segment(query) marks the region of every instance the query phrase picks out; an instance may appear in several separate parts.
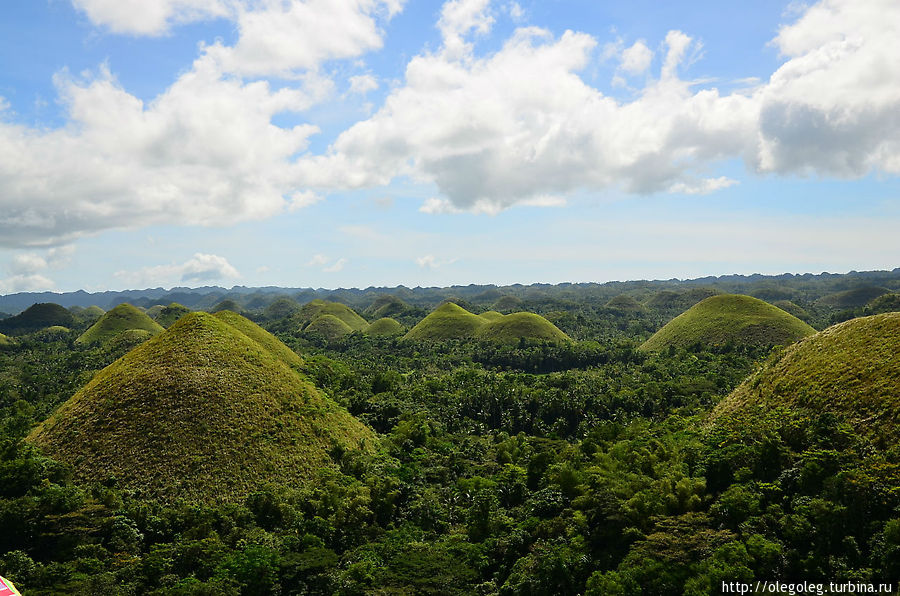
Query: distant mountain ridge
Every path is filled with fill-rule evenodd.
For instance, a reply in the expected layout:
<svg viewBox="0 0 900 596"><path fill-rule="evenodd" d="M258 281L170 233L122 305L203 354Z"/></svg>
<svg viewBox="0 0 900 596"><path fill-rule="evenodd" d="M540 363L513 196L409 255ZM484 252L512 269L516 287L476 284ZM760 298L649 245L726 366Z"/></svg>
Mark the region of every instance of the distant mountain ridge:
<svg viewBox="0 0 900 596"><path fill-rule="evenodd" d="M618 281L550 284L542 283L505 285L485 284L458 285L442 287L411 287L406 286L328 289L324 288L267 286L263 287L235 286L228 288L218 286L153 288L89 293L83 290L72 292L27 292L0 296L0 312L16 314L37 303L51 302L66 307L95 305L108 310L124 302L145 308L158 304L167 305L175 302L194 310L209 309L226 299L248 304L256 296L272 299L288 297L302 304L317 299L344 303L361 311L367 308L380 296L389 295L412 306L431 308L446 299L454 297L489 306L496 301L497 293L519 299L569 299L573 293L588 292L609 300L622 293L632 291L686 290L699 287L711 288L723 293L751 294L753 290L777 284L794 289L801 295L805 286L822 286L822 290L808 295L808 302L833 293L879 284L895 291L900 290L900 267L890 270L839 273L763 275L759 274L743 275L735 274L688 279Z"/></svg>

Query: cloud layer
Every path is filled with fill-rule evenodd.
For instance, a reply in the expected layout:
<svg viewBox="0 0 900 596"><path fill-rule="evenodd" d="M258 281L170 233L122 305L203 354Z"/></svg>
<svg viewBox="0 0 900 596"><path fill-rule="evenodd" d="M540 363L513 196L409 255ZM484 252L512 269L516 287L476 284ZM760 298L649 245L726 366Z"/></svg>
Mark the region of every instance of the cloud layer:
<svg viewBox="0 0 900 596"><path fill-rule="evenodd" d="M171 286L175 283L210 282L226 279L235 279L240 277L238 270L230 264L226 258L218 255L197 253L185 263L153 266L134 271L119 271L113 274L115 278L130 287Z"/></svg>
<svg viewBox="0 0 900 596"><path fill-rule="evenodd" d="M404 174L435 182L447 199L429 199L423 209L428 212L451 212L455 209L491 212L544 195L618 187L630 192L706 193L735 184L735 180L707 175L717 161L738 158L759 173L853 177L873 171L900 174L900 64L893 49L900 36L900 4L890 0L859 3L846 0L824 0L781 29L772 43L787 60L767 82L749 90L727 93L683 79L680 72L699 48L687 34L671 30L664 40L659 70L632 102L617 101L585 83L578 73L589 65L597 39L569 31L555 39L547 30L520 28L497 53L480 58L459 38L471 29L483 33L491 18L458 7L488 9L485 1L447 2L440 25L446 43L440 51L419 56L408 64L405 85L393 91L379 112L340 135L329 156L310 161L310 176L323 184L337 184L338 179L360 186L378 185ZM642 40L626 48L613 46L620 62L618 72L632 75L647 72L654 54Z"/></svg>
<svg viewBox="0 0 900 596"><path fill-rule="evenodd" d="M233 47L218 42L202 47L194 64L160 95L146 104L127 91L105 67L84 79L61 72L55 81L69 124L53 131L16 124L0 99L0 246L54 245L107 229L155 224L220 225L261 218L310 205L332 190L382 186L401 176L435 184L440 194L422 206L426 213L451 213L463 210L492 213L517 204L560 204L572 192L618 189L634 193L706 193L737 183L714 170L720 161L739 159L759 174L857 177L872 172L900 174L900 64L893 50L900 35L900 5L894 0L821 0L780 29L772 43L784 62L768 79L748 89L726 92L709 83L692 82L685 74L700 45L685 32L670 31L664 39L609 43L619 80L642 85L627 102L607 95L584 80L583 72L600 59L602 40L572 30L557 36L539 27L519 27L497 52L479 56L473 41L489 33L504 9L488 0L450 0L443 5L437 24L442 46L409 59L404 78L371 116L339 134L324 155L307 155L310 137L318 132L316 125L278 126L272 120L283 113L301 113L334 95L335 83L321 68L326 61L353 59L383 46L384 24L402 8L403 0L227 0L71 0L96 25L130 35L163 35L181 22L223 17L235 22L240 37ZM345 82L355 94L375 90L378 80L359 73ZM264 76L282 77L278 87Z"/></svg>

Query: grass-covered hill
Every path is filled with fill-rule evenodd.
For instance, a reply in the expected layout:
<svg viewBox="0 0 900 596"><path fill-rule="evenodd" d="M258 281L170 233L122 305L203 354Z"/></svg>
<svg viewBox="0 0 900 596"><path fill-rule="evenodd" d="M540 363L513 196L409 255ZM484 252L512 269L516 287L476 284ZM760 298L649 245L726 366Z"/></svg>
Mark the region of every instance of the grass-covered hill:
<svg viewBox="0 0 900 596"><path fill-rule="evenodd" d="M520 312L506 315L487 323L478 330L476 338L505 343L518 342L521 338L559 343L571 340L567 335L542 316L532 313Z"/></svg>
<svg viewBox="0 0 900 596"><path fill-rule="evenodd" d="M321 468L334 466L328 453L333 449L368 449L374 442L373 432L324 395L277 353L227 322L232 315L215 316L201 312L188 314L166 331L139 346L103 370L30 434L27 440L39 446L48 455L71 466L77 480L85 482L117 480L119 486L137 491L146 498L167 501L238 502L265 484L294 486L308 483ZM239 325L258 337L267 333L247 320Z"/></svg>
<svg viewBox="0 0 900 596"><path fill-rule="evenodd" d="M161 306L156 314L151 317L157 322L157 323L163 327L168 328L183 316L191 312L191 309L178 303L174 302L166 306Z"/></svg>
<svg viewBox="0 0 900 596"><path fill-rule="evenodd" d="M507 313L523 309L524 303L519 297L508 295L506 295L501 297L493 303L492 308L494 310Z"/></svg>
<svg viewBox="0 0 900 596"><path fill-rule="evenodd" d="M890 290L879 286L864 286L827 295L817 300L816 305L821 307L839 309L862 307L874 299L882 295L890 293Z"/></svg>
<svg viewBox="0 0 900 596"><path fill-rule="evenodd" d="M368 326L368 322L349 307L341 303L316 299L304 305L300 311L298 316L301 323L305 325L312 322L319 317L323 315L331 315L339 319L349 327L353 331L362 331Z"/></svg>
<svg viewBox="0 0 900 596"><path fill-rule="evenodd" d="M705 299L671 321L647 340L640 348L645 351L659 351L673 346L684 347L698 343L708 346L731 344L756 346L787 345L816 332L811 326L775 306L753 297L737 295L717 295Z"/></svg>
<svg viewBox="0 0 900 596"><path fill-rule="evenodd" d="M263 317L268 320L280 319L289 317L299 312L302 308L300 303L290 298L283 297L275 300L266 306L263 312Z"/></svg>
<svg viewBox="0 0 900 596"><path fill-rule="evenodd" d="M1 333L0 334L0 347L4 347L13 345L14 344L14 340L13 340L7 336Z"/></svg>
<svg viewBox="0 0 900 596"><path fill-rule="evenodd" d="M737 430L757 418L774 412L779 416L791 418L802 424L804 420L826 412L852 424L857 432L883 438L890 445L896 446L900 406L900 313L889 313L855 319L830 327L785 349L750 377L716 407L710 419L733 425Z"/></svg>
<svg viewBox="0 0 900 596"><path fill-rule="evenodd" d="M108 311L95 323L76 339L76 343L86 345L107 343L123 332L131 330L143 330L154 336L165 329L143 312L128 303L123 303Z"/></svg>
<svg viewBox="0 0 900 596"><path fill-rule="evenodd" d="M411 329L403 336L407 339L420 340L433 340L464 339L474 337L477 331L485 324L486 320L470 312L453 302L445 302L433 311Z"/></svg>
<svg viewBox="0 0 900 596"><path fill-rule="evenodd" d="M222 311L227 310L238 313L242 313L245 311L240 304L235 300L230 298L218 302L213 306L209 310L209 312L214 313Z"/></svg>
<svg viewBox="0 0 900 596"><path fill-rule="evenodd" d="M55 303L39 303L31 306L21 313L15 316L0 320L0 332L10 335L22 335L53 326L60 326L70 328L74 326L76 322L74 315L67 309Z"/></svg>
<svg viewBox="0 0 900 596"><path fill-rule="evenodd" d="M867 314L880 314L888 312L900 312L900 294L894 293L882 295L870 301L866 307Z"/></svg>
<svg viewBox="0 0 900 596"><path fill-rule="evenodd" d="M630 295L624 294L620 294L609 300L606 304L606 308L626 313L631 312L640 312L646 309L637 299Z"/></svg>
<svg viewBox="0 0 900 596"><path fill-rule="evenodd" d="M404 327L399 322L392 318L388 317L383 317L373 322L366 328L364 332L366 335L377 336L382 336L389 337L402 335L404 331Z"/></svg>
<svg viewBox="0 0 900 596"><path fill-rule="evenodd" d="M380 296L367 307L364 312L368 315L376 318L393 317L402 314L411 308L409 304L396 296L387 294Z"/></svg>
<svg viewBox="0 0 900 596"><path fill-rule="evenodd" d="M312 333L320 335L331 341L335 340L350 334L354 331L350 326L341 319L334 315L330 314L322 314L318 316L304 328L304 333Z"/></svg>
<svg viewBox="0 0 900 596"><path fill-rule="evenodd" d="M438 341L452 339L480 339L508 343L518 341L522 338L541 341L569 341L569 337L545 318L533 313L522 312L505 315L495 311L489 311L476 316L454 302L445 302L422 320L405 335L405 339Z"/></svg>

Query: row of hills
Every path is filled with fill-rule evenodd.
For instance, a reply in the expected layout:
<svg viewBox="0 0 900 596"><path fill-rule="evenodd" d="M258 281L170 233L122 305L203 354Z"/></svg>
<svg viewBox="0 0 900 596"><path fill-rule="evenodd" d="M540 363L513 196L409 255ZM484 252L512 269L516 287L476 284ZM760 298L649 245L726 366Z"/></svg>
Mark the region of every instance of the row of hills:
<svg viewBox="0 0 900 596"><path fill-rule="evenodd" d="M29 440L53 457L70 465L80 480L98 482L114 477L147 498L229 501L246 497L259 483L292 484L305 482L317 470L330 465L333 449L372 449L377 436L306 377L304 359L257 323L227 308L208 313L173 305L145 310L122 303L104 314L74 340L74 345L124 345L130 350L102 371L30 433ZM852 319L819 332L785 310L754 297L739 295L713 295L699 301L655 332L638 348L648 353L682 350L694 345L786 346L717 406L710 418L713 424L752 429L754 419L780 410L802 419L803 412L825 411L882 437L895 433L900 405L900 313L894 312ZM405 332L404 339L424 341L494 339L505 341L572 342L570 337L540 315L526 312L507 314L489 310L477 315L448 300ZM393 298L371 305L369 321L344 304L316 299L304 305L272 302L282 321L291 321L299 332L325 334L328 326L337 324L344 333L362 332L395 319L376 317L380 309L397 307L398 299ZM25 318L35 310L41 323L60 323L49 315L84 317L86 312L42 303L11 319ZM2 337L8 349L16 340Z"/></svg>

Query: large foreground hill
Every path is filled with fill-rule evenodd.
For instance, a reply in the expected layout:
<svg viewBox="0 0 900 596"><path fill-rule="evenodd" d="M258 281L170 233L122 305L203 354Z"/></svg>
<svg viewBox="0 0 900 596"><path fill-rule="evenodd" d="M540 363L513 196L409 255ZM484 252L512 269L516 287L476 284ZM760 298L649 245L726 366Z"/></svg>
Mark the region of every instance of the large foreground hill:
<svg viewBox="0 0 900 596"><path fill-rule="evenodd" d="M333 466L329 454L334 449L367 449L373 445L375 435L346 411L326 397L295 368L300 359L261 328L233 313L218 316L191 312L166 331L133 350L103 370L28 436L49 455L72 466L77 480L105 482L115 478L119 486L136 490L145 497L168 501L179 499L212 502L240 501L263 484L304 485L322 468Z"/></svg>

